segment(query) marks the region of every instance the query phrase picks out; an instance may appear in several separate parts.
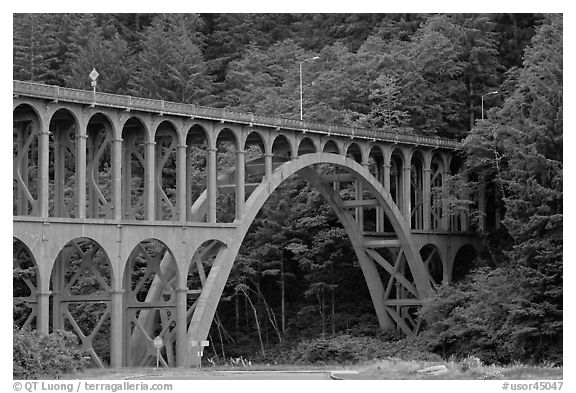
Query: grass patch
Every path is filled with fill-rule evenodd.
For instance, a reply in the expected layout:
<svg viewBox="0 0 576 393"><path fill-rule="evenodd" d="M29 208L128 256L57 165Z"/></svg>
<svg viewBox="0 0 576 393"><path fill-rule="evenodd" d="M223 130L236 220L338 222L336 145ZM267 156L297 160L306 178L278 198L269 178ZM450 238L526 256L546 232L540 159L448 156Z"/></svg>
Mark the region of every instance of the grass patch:
<svg viewBox="0 0 576 393"><path fill-rule="evenodd" d="M408 380L420 379L433 380L537 380L561 380L563 377L563 367L532 366L520 365L505 366L485 365L475 365L471 367L464 362L453 362L455 361L441 362L412 361L390 358L366 366L358 370L360 374L347 376L344 379L366 379L375 380L379 379ZM439 375L425 375L417 373L417 370L435 365L445 365L447 369L447 373Z"/></svg>

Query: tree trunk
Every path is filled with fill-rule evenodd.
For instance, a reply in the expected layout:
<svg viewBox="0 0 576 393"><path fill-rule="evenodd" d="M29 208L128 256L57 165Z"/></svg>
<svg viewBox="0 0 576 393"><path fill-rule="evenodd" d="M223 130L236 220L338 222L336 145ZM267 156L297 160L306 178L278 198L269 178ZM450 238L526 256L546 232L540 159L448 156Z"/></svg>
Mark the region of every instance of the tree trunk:
<svg viewBox="0 0 576 393"><path fill-rule="evenodd" d="M471 130L474 126L474 119L475 121L474 114L474 104L473 106L474 99L473 94L472 81L470 80L468 84L468 88L469 92L468 96L469 102L469 112L470 126L469 130Z"/></svg>
<svg viewBox="0 0 576 393"><path fill-rule="evenodd" d="M219 336L221 348L223 359L225 359L225 353L223 341L219 320L217 315L216 314L215 321Z"/></svg>
<svg viewBox="0 0 576 393"><path fill-rule="evenodd" d="M249 303L253 311L254 317L256 324L260 344L261 348L261 352L264 358L266 358L261 331L256 308L246 292L242 291L242 292Z"/></svg>
<svg viewBox="0 0 576 393"><path fill-rule="evenodd" d="M331 267L331 284L332 284L330 289L331 293L331 329L332 337L336 336L335 335L335 287L334 282L335 278L334 269L334 265L332 262Z"/></svg>
<svg viewBox="0 0 576 393"><path fill-rule="evenodd" d="M239 317L240 319L239 310L239 299L237 295L235 297L235 327L237 332L239 329Z"/></svg>

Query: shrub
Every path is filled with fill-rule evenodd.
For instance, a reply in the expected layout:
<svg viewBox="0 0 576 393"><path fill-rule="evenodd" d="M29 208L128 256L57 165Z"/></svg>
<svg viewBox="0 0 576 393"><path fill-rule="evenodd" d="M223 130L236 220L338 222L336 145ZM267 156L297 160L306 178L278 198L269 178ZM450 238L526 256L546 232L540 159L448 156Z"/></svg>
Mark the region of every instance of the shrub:
<svg viewBox="0 0 576 393"><path fill-rule="evenodd" d="M73 333L62 331L57 331L49 335L41 335L35 331L24 329L13 331L13 377L16 379L37 379L41 377L57 377L66 372L76 372L84 368L87 362L83 359L84 352L77 346L77 338Z"/></svg>
<svg viewBox="0 0 576 393"><path fill-rule="evenodd" d="M399 339L394 336L381 335L374 337L363 336L358 337L347 335L340 335L330 338L318 338L301 341L287 353L285 351L281 359L275 359L279 362L298 363L355 363L377 359L392 358L398 358L408 360L436 361L442 358L427 351L423 342L417 338L409 338Z"/></svg>

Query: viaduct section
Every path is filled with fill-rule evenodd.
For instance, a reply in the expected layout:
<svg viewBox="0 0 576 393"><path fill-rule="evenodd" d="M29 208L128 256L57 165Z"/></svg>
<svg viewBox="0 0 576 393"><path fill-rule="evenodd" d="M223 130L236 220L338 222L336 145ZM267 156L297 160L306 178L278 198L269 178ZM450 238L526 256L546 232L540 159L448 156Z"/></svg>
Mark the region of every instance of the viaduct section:
<svg viewBox="0 0 576 393"><path fill-rule="evenodd" d="M24 272L18 279L20 294L14 297L14 304L27 312L17 325L32 327L45 334L57 329L73 330L98 367L147 366L155 359L154 337L163 337L162 362L171 366L198 365L197 345L206 340L219 300L245 234L265 201L283 181L293 175L301 176L320 192L335 211L350 238L368 287L381 328L396 329L408 335L417 333L420 325L416 312L422 301L438 284L458 274L459 266L478 252L478 234L485 224L472 224L465 209L457 212L435 201L432 191L460 169L459 142L444 139L328 125L235 112L214 108L71 89L27 82L13 81L13 222L14 266ZM484 195L469 196L481 209L485 206Z"/></svg>

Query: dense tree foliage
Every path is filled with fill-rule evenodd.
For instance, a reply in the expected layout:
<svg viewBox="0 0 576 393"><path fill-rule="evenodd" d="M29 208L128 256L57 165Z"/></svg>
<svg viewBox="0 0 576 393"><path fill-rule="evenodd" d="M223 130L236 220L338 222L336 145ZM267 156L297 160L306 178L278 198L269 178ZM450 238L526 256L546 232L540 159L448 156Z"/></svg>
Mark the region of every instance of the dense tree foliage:
<svg viewBox="0 0 576 393"><path fill-rule="evenodd" d="M84 89L90 88L88 73L95 67L100 74L97 87L101 91L219 107L299 119L299 70L302 66L304 119L308 120L454 138L465 141L467 177L455 178L451 185L468 195L482 187L496 195L490 202L497 210L504 226L486 236L489 253L471 265L479 268L457 284L444 284L422 309L428 327L423 336L429 348L442 356L474 354L487 362L546 361L561 362L562 322L562 72L562 16L530 14L151 14L14 14L13 35L13 78ZM214 356L251 355L270 358L271 347L296 349L297 341L320 335L375 335L377 323L366 286L349 242L333 211L306 181L296 177L288 179L263 207L246 238L229 279L210 336ZM234 152L222 146L218 159L233 165ZM490 91L500 92L484 98L486 120L481 120L481 96ZM198 153L192 167L205 167L204 156ZM204 184L202 170L191 181ZM452 201L454 206L468 206L469 201ZM222 217L234 212L218 211Z"/></svg>
<svg viewBox="0 0 576 393"><path fill-rule="evenodd" d="M503 223L511 241L498 244L500 258L496 270L479 270L465 283L457 288L446 288L423 310L431 323L431 337L437 346L450 353L462 353L462 345L493 361L528 360L538 362L544 359L561 361L563 256L562 229L563 218L562 141L563 64L562 57L562 16L552 15L546 17L525 51L522 68L511 71L503 85L506 96L502 108L494 108L489 119L478 123L465 140L468 171L477 175L482 183L493 182L502 199Z"/></svg>

